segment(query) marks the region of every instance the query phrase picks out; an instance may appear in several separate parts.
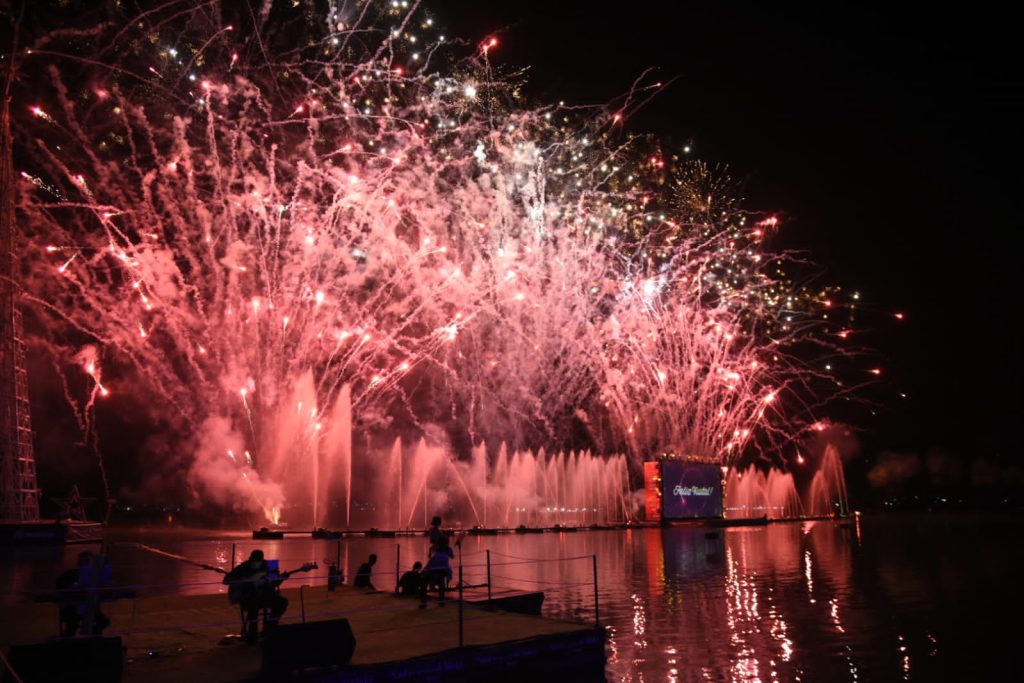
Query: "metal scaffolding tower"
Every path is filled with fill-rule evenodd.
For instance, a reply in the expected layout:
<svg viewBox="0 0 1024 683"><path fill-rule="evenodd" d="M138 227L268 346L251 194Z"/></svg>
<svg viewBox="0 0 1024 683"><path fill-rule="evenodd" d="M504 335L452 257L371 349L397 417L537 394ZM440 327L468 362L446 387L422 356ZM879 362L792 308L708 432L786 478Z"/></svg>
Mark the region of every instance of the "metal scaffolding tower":
<svg viewBox="0 0 1024 683"><path fill-rule="evenodd" d="M24 343L22 339L22 318L18 302L19 296L14 220L14 198L12 148L9 113L11 74L9 65L0 110L0 522L27 522L39 520L39 493L33 449Z"/></svg>

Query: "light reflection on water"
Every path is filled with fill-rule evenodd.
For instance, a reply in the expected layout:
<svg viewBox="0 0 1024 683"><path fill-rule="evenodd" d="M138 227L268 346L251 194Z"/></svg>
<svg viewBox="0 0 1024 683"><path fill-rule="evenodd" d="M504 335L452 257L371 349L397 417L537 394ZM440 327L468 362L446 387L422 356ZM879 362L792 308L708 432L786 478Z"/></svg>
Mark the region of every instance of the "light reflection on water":
<svg viewBox="0 0 1024 683"><path fill-rule="evenodd" d="M924 516L862 519L861 530L824 521L719 529L698 527L466 537L461 550L466 583L479 584L486 580L486 551L490 549L493 585L545 591L545 615L592 622L594 618L593 554L598 556L600 617L608 632L608 679L619 681L798 681L951 680L978 677L1014 660L1016 630L995 625L1016 622L1022 605L1022 589L1017 578L1024 551L1018 540L1022 522L1006 517ZM391 589L398 553L403 569L426 554L426 537L356 538L339 542L298 539L255 542L240 533L151 531L118 532L110 556L119 583L151 586L146 592L221 593L220 575L185 563L158 557L126 544L129 540L146 543L200 562L225 567L257 546L288 570L311 560L322 564L318 577L326 577L325 564L340 559L347 578L372 551L379 555L377 587ZM33 590L49 590L60 567L70 565L79 548L0 555L0 579L7 590L5 602Z"/></svg>

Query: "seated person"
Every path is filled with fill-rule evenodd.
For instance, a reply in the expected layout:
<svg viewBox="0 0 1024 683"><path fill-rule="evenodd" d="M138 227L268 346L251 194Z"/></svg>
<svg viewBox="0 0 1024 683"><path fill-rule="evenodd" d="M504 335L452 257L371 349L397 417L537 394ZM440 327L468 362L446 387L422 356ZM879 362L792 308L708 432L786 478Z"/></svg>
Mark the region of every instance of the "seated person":
<svg viewBox="0 0 1024 683"><path fill-rule="evenodd" d="M371 581L372 569L377 560L376 554L371 554L368 559L368 562L362 564L357 571L353 584L354 587L370 590L376 590Z"/></svg>
<svg viewBox="0 0 1024 683"><path fill-rule="evenodd" d="M422 572L422 580L420 592L421 602L421 607L426 607L426 597L429 590L438 590L441 606L445 604L445 591L448 583L452 577L450 562L453 552L449 546L445 545L436 549L429 559Z"/></svg>
<svg viewBox="0 0 1024 683"><path fill-rule="evenodd" d="M58 592L60 631L61 637L68 638L75 636L86 618L89 608L87 589L92 586L99 587L110 583L110 565L104 565L100 570L101 574L98 581L93 581L92 573L95 568L95 555L88 551L79 553L77 566L62 573L55 579ZM91 626L83 630L82 635L100 636L105 628L110 625L110 620L99 610L97 597L95 611L92 616Z"/></svg>
<svg viewBox="0 0 1024 683"><path fill-rule="evenodd" d="M422 562L416 561L411 570L404 573L399 580L396 592L405 597L419 597L423 578L421 574Z"/></svg>
<svg viewBox="0 0 1024 683"><path fill-rule="evenodd" d="M267 631L277 626L288 605L288 599L279 594L278 589L282 580L271 572L262 550L253 550L248 560L241 563L225 576L223 583L229 586L229 599L232 604L239 604L243 611L245 622L245 637L248 642L255 642L258 637L258 617L261 609L269 609L269 616L266 623Z"/></svg>

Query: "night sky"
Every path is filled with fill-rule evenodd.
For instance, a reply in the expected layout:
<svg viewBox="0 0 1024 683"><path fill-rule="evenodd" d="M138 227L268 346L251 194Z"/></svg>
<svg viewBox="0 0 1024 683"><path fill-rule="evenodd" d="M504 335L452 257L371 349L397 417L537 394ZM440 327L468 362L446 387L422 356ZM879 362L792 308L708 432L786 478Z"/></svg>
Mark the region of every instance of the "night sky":
<svg viewBox="0 0 1024 683"><path fill-rule="evenodd" d="M658 134L670 152L691 145L693 157L725 166L740 185L747 209L779 215L784 220L772 246L802 251L821 268L816 284L842 286L847 293L860 292L856 340L874 351L852 365L865 379L871 366L884 369L878 384L862 394L864 402L839 408L830 416L849 423L858 431L865 470L879 451L946 452L966 461L981 457L1003 466L1021 463L1021 342L1016 326L1022 220L1017 204L1022 179L1024 100L1014 21L999 10L973 5L967 11L873 8L839 4L794 6L771 3L602 3L573 0L520 1L432 0L424 4L450 37L464 39L466 54L492 35L500 39L490 59L500 69L528 68L525 92L533 103L604 104L621 97L647 68L656 69L645 82L672 82L624 124L627 132ZM32 402L41 423L52 427L36 433L41 485L56 491L96 469L92 454L66 458L68 434L77 433L60 396L36 391ZM113 439L136 445L159 427L134 414L139 408L121 404ZM134 449L129 453L107 452L117 471L114 488L131 487L145 468ZM33 370L45 384L50 365L40 356Z"/></svg>
<svg viewBox="0 0 1024 683"><path fill-rule="evenodd" d="M455 1L437 3L439 19L456 34L478 42L495 33L502 43L492 56L496 64L530 66L528 93L540 100L600 105L624 93L646 67L658 68L654 80L675 81L626 124L631 132L655 132L709 162L727 164L750 209L780 213L785 219L776 246L806 251L825 271L820 281L861 293L860 340L876 350L884 380L867 394L879 406L850 412L866 449L944 450L966 459L978 456L1015 461L1020 449L1021 342L1016 326L1022 217L1016 203L1022 178L1024 95L1010 18L974 5L968 13L930 5L919 10L865 7L833 3L794 7L777 4L669 3L604 4L571 0L497 3Z"/></svg>

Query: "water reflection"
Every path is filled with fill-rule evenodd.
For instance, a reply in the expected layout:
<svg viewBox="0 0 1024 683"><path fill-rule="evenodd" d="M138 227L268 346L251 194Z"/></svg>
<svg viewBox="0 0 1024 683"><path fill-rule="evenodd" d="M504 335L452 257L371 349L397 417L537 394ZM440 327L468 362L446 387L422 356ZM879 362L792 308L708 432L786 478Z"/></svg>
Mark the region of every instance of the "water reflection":
<svg viewBox="0 0 1024 683"><path fill-rule="evenodd" d="M587 621L594 620L593 556L597 555L601 617L608 634L608 677L617 681L779 681L950 680L994 669L1016 649L1013 629L981 629L977 624L1014 623L1024 605L1015 572L1024 560L1019 521L866 518L849 527L826 521L721 529L697 527L467 537L458 554L467 584L484 584L489 574L493 586L545 591L544 612L550 616ZM426 537L358 538L339 542L304 539L255 542L239 534L123 534L110 553L117 583L146 586L144 592L223 592L220 575L188 563L155 556L129 543L143 542L203 563L226 568L258 546L286 570L316 560L323 570L290 581L323 585L327 564L338 562L348 578L372 551L379 556L377 586L387 589L395 571L426 557ZM50 590L57 571L72 563L77 550L0 556L0 576L6 602L35 590Z"/></svg>

